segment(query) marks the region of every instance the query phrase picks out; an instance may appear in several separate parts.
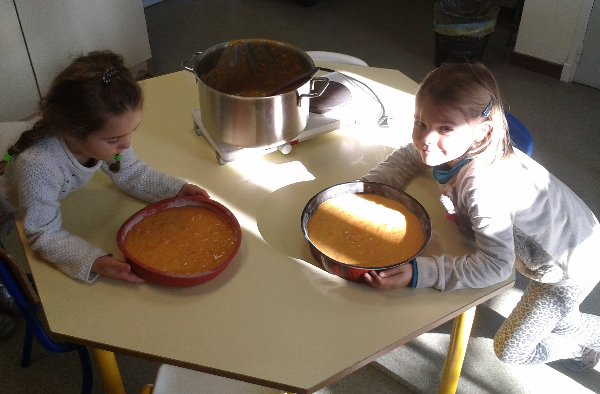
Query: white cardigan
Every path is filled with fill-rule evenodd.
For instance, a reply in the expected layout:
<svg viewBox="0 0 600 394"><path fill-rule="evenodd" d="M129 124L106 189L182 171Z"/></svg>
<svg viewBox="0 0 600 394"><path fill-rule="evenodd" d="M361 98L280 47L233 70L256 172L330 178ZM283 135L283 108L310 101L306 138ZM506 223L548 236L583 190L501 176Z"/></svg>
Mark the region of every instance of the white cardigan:
<svg viewBox="0 0 600 394"><path fill-rule="evenodd" d="M80 164L61 139L52 137L39 142L24 151L6 166L5 174L0 177L0 214L17 212L22 217L25 234L33 250L71 277L85 281L94 281L98 276L90 271L93 263L96 259L109 253L70 233L62 228L60 203L67 195L88 183L97 171L101 170L109 176L117 187L132 196L148 202L152 202L175 196L186 182L158 172L150 168L138 159L131 148L122 153L121 170L117 173L111 173L106 162L98 162L94 167L86 167ZM90 200L88 209L94 209L94 202Z"/></svg>
<svg viewBox="0 0 600 394"><path fill-rule="evenodd" d="M536 281L547 283L573 284L600 278L600 226L597 219L584 202L564 184L531 158L515 149L515 153L506 159L491 162L484 157L477 157L464 166L447 184L439 185L446 210L455 214L457 226L473 235L476 243L476 252L461 256L421 256L417 258L418 276L417 287L434 287L441 290L484 287L501 282L511 276L514 266L522 274ZM385 160L364 176L360 180L384 183L403 189L417 173L427 169L413 143L392 152Z"/></svg>

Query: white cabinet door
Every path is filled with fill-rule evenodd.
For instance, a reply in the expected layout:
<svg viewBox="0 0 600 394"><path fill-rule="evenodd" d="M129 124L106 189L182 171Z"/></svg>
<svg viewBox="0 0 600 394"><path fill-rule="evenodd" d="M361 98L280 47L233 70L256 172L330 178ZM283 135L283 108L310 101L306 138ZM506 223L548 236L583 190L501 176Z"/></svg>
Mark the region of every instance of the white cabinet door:
<svg viewBox="0 0 600 394"><path fill-rule="evenodd" d="M41 1L37 0L14 0L21 19L22 27L31 56L31 61L36 74L42 95L46 93L52 80L73 58L94 50L109 49L124 56L127 66L132 67L151 59L151 54L142 1L138 0L96 0L92 1L66 0Z"/></svg>
<svg viewBox="0 0 600 394"><path fill-rule="evenodd" d="M574 81L596 88L600 89L600 1L596 0L593 5L586 31L580 60L576 67L573 79Z"/></svg>
<svg viewBox="0 0 600 394"><path fill-rule="evenodd" d="M12 0L0 0L0 121L17 121L29 116L36 112L38 103L40 99L35 80L19 24L16 11Z"/></svg>

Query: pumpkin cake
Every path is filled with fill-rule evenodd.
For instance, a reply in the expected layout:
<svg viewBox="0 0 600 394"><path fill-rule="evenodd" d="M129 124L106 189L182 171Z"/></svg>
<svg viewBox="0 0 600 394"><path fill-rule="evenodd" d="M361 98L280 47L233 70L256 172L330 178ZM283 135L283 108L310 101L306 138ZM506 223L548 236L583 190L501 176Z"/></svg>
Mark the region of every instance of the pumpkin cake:
<svg viewBox="0 0 600 394"><path fill-rule="evenodd" d="M381 267L405 261L416 255L426 240L422 230L419 219L401 202L376 194L365 193L363 194L345 194L330 199L319 205L308 221L307 226L309 239L317 249L329 257L342 263L364 267Z"/></svg>

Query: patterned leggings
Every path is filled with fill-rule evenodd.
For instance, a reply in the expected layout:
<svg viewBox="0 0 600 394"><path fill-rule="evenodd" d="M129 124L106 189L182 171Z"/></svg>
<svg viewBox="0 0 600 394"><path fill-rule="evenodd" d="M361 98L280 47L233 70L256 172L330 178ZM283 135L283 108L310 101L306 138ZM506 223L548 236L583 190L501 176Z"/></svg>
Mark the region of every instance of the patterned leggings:
<svg viewBox="0 0 600 394"><path fill-rule="evenodd" d="M525 293L515 308L496 334L494 340L494 350L500 360L509 364L534 364L545 363L560 359L567 359L581 356L583 346L600 351L600 317L579 312L579 306L588 294L593 290L595 283L573 286L559 286L530 281Z"/></svg>

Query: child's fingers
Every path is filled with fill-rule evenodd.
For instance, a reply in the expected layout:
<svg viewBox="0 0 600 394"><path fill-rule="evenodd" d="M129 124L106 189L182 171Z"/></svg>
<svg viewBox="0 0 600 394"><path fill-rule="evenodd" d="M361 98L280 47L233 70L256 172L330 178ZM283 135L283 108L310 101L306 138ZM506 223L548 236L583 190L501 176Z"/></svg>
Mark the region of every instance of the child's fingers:
<svg viewBox="0 0 600 394"><path fill-rule="evenodd" d="M141 283L145 282L144 280L132 272L130 265L126 263L116 259L111 259L105 262L99 273L108 277L125 281L133 283Z"/></svg>
<svg viewBox="0 0 600 394"><path fill-rule="evenodd" d="M122 278L124 280L131 283L143 283L146 281L145 280L136 275L132 272L127 272L129 273L124 274Z"/></svg>
<svg viewBox="0 0 600 394"><path fill-rule="evenodd" d="M141 283L146 282L138 276L131 270L131 266L128 264L120 261L112 267L116 270L114 272L116 278L119 279L124 280L128 282L135 283Z"/></svg>
<svg viewBox="0 0 600 394"><path fill-rule="evenodd" d="M200 193L203 196L207 198L210 198L210 196L203 188Z"/></svg>
<svg viewBox="0 0 600 394"><path fill-rule="evenodd" d="M371 286L371 287L380 288L382 287L382 283L381 278L380 278L378 273L374 271L370 271L366 273L363 276L367 284Z"/></svg>
<svg viewBox="0 0 600 394"><path fill-rule="evenodd" d="M385 271L384 272L378 271L371 271L364 274L364 278L366 283L370 286L379 289L394 289L404 287L408 285L407 279L405 274L405 270L402 270L393 274L387 272L387 276L384 275Z"/></svg>
<svg viewBox="0 0 600 394"><path fill-rule="evenodd" d="M403 272L407 270L406 264L404 264L397 267L387 269L379 272L378 275L383 278L384 278L396 275Z"/></svg>
<svg viewBox="0 0 600 394"><path fill-rule="evenodd" d="M185 184L178 193L177 195L178 197L189 196L198 196L196 195L202 196L206 198L210 198L210 196L207 191L200 187L192 184Z"/></svg>

